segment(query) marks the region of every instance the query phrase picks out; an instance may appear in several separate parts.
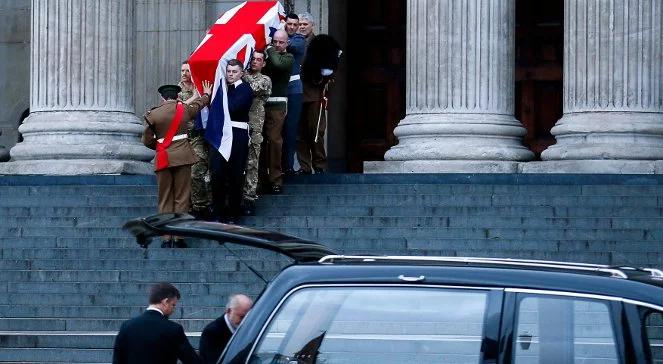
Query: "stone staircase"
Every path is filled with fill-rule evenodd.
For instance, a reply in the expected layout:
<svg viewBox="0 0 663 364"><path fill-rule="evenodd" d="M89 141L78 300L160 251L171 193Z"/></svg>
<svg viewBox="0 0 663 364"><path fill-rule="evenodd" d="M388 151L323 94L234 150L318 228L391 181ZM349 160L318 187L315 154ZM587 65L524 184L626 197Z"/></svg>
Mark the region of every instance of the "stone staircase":
<svg viewBox="0 0 663 364"><path fill-rule="evenodd" d="M234 246L231 251L210 241L191 241L192 248L184 250L159 249L158 243L143 251L120 226L128 219L154 213L157 197L153 176L34 177L0 176L0 362L61 363L110 363L115 333L121 322L140 313L145 308L147 287L154 281L172 281L184 296L173 318L184 326L195 348L203 325L222 314L227 295L241 291L257 296L265 284L244 266L237 256L270 279L289 261L272 253ZM266 196L258 202L257 216L244 219L244 224L319 241L342 253L445 255L518 257L663 267L663 176L535 175L324 175L297 178L289 181L282 196Z"/></svg>

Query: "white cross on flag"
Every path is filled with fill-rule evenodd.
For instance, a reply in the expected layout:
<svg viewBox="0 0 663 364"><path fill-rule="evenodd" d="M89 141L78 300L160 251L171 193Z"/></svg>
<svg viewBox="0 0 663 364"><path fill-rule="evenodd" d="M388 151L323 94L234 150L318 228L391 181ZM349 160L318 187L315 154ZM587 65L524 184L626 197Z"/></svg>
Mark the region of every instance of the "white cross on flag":
<svg viewBox="0 0 663 364"><path fill-rule="evenodd" d="M214 80L214 93L209 109L201 111L202 125L205 130L205 138L228 161L232 145L232 130L227 102L227 89L225 79L225 71L228 60L238 59L247 67L254 49L264 49L276 30L283 27L282 22L285 18L284 7L277 1L247 1L233 8L225 13L215 22L189 59L192 81L202 95L202 80Z"/></svg>

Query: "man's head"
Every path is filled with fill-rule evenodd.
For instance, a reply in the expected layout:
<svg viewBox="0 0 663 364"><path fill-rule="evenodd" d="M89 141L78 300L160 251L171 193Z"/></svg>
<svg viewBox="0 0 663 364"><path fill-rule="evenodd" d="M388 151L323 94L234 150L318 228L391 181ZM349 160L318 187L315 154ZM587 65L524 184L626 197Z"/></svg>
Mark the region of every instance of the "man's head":
<svg viewBox="0 0 663 364"><path fill-rule="evenodd" d="M286 17L285 29L289 36L291 36L297 32L299 27L299 18L297 14L293 13L289 13Z"/></svg>
<svg viewBox="0 0 663 364"><path fill-rule="evenodd" d="M190 68L188 61L184 61L181 66L181 81L185 83L191 83L191 79Z"/></svg>
<svg viewBox="0 0 663 364"><path fill-rule="evenodd" d="M313 29L315 25L315 22L313 17L310 13L306 12L306 13L299 14L299 27L298 32L306 37L308 37L313 34Z"/></svg>
<svg viewBox="0 0 663 364"><path fill-rule="evenodd" d="M277 30L274 35L273 37L272 44L273 45L277 52L282 53L286 52L289 37L287 32L283 30Z"/></svg>
<svg viewBox="0 0 663 364"><path fill-rule="evenodd" d="M233 327L237 328L251 308L253 304L252 300L247 296L242 294L235 294L230 297L226 306L225 314L227 315L228 319L233 326Z"/></svg>
<svg viewBox="0 0 663 364"><path fill-rule="evenodd" d="M235 59L231 59L228 63L226 69L226 80L227 84L232 84L239 80L243 75L243 64L239 60Z"/></svg>
<svg viewBox="0 0 663 364"><path fill-rule="evenodd" d="M250 66L252 72L261 72L263 68L265 65L265 55L263 50L258 50L256 49L253 53L251 60Z"/></svg>
<svg viewBox="0 0 663 364"><path fill-rule="evenodd" d="M159 87L158 91L164 101L169 100L176 100L178 97L179 92L181 92L181 88L177 85L164 85L160 87Z"/></svg>
<svg viewBox="0 0 663 364"><path fill-rule="evenodd" d="M178 302L181 297L179 290L173 285L167 282L155 283L150 289L149 296L149 304L159 309L168 318L174 311Z"/></svg>

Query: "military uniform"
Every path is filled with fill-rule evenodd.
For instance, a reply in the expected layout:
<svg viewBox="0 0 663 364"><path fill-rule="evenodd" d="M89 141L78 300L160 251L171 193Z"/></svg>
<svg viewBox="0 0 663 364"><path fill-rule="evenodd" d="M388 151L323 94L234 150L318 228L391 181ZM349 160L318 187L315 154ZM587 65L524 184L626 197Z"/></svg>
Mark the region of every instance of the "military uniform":
<svg viewBox="0 0 663 364"><path fill-rule="evenodd" d="M279 193L283 184L282 169L282 154L283 140L282 133L287 110L287 90L294 61L293 55L289 53L279 53L273 48L266 48L267 61L263 73L271 78L272 84L272 94L267 101L265 108L265 118L264 133L267 139L262 149L261 156L263 160L261 164L266 170L262 174L267 175L268 183L274 193Z"/></svg>
<svg viewBox="0 0 663 364"><path fill-rule="evenodd" d="M244 77L245 82L249 84L254 94L254 98L249 113L250 140L246 170L246 179L243 191L243 199L247 201L254 201L258 198L256 193L258 181L258 168L261 145L263 138L262 134L265 117L265 103L271 94L272 84L270 78L260 73L247 73Z"/></svg>
<svg viewBox="0 0 663 364"><path fill-rule="evenodd" d="M191 165L196 162L197 158L187 138L187 126L199 111L204 107L208 105L210 100L208 95L204 95L184 107L183 115L178 128L170 144L165 151L167 156L168 163L166 168L156 171L158 190L158 213L174 212L185 213L189 212L189 205L191 186ZM157 149L157 143L162 142L170 127L175 114L178 101L174 100L167 100L160 106L153 108L145 114L146 125L142 138L143 144L152 149Z"/></svg>
<svg viewBox="0 0 663 364"><path fill-rule="evenodd" d="M191 166L191 209L193 213L204 215L208 212L211 206L212 196L212 192L210 182L211 181L209 169L208 144L204 137L204 131L200 125L196 125L193 119L188 127L189 141L194 152L198 158L197 162ZM182 89L178 96L180 100L186 101L194 95L194 89L187 89L181 81L179 85Z"/></svg>

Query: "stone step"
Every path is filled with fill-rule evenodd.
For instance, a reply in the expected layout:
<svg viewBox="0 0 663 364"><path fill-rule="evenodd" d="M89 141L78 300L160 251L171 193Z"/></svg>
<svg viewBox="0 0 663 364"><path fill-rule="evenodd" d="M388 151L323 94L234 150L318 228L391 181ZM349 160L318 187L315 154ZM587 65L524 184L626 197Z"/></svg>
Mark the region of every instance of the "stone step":
<svg viewBox="0 0 663 364"><path fill-rule="evenodd" d="M14 331L18 330L23 331L117 331L123 322L130 317L116 319L83 318L4 318L0 322L0 331ZM208 317L201 319L174 319L174 321L182 325L185 331L196 331L201 332L207 324L214 320L217 317Z"/></svg>
<svg viewBox="0 0 663 364"><path fill-rule="evenodd" d="M0 362L33 363L47 363L51 364L60 363L110 363L112 359L112 349L72 349L50 348L0 348Z"/></svg>
<svg viewBox="0 0 663 364"><path fill-rule="evenodd" d="M37 303L18 305L0 305L0 317L5 318L88 318L92 319L99 318L109 319L128 318L136 316L140 314L145 310L146 302L142 305L92 306L80 306L68 305L64 306L36 304ZM192 301L186 305L178 306L176 310L170 317L174 319L186 319L193 318L200 319L215 318L220 316L224 313L226 297L219 295L216 306L206 306L194 305Z"/></svg>
<svg viewBox="0 0 663 364"><path fill-rule="evenodd" d="M621 196L617 195L592 195L588 196L578 195L538 195L510 194L499 195L491 194L482 195L470 194L424 194L412 193L410 194L342 194L320 195L274 195L262 200L261 204L269 206L306 206L310 205L341 206L559 206L563 207L572 206L602 207L604 206L663 207L663 197L654 198L644 195ZM143 208L156 205L156 195L68 196L50 196L46 199L42 196L13 196L3 197L2 207L34 207L38 206L55 207L63 206L70 207L136 207Z"/></svg>
<svg viewBox="0 0 663 364"><path fill-rule="evenodd" d="M349 206L327 205L297 206L287 206L289 207L263 205L263 200L259 200L256 210L256 216L316 216L331 217L364 216L388 217L399 216L501 216L527 217L534 216L543 218L550 217L604 217L608 218L617 217L648 217L652 218L663 217L663 207L639 207L605 206L584 207L580 205L567 207L555 206L463 206L400 206L396 209L391 206Z"/></svg>
<svg viewBox="0 0 663 364"><path fill-rule="evenodd" d="M543 184L531 185L497 184L443 184L439 183L389 184L295 184L285 184L284 195L328 195L368 193L403 194L413 193L426 194L521 194L544 195L606 195L639 196L644 194L651 195L663 195L663 185L571 185ZM149 184L145 185L53 185L31 186L0 186L0 197L45 195L68 195L107 196L121 191L125 194L156 196L156 185Z"/></svg>
<svg viewBox="0 0 663 364"><path fill-rule="evenodd" d="M176 259L201 261L222 260L235 257L227 250L219 245L203 248L169 249L160 248L160 242L157 240L153 248L147 249L140 248L137 244L130 248L96 248L81 247L75 248L48 248L50 249L28 247L24 248L0 248L0 256L4 259L98 259L102 260L109 259L144 260L161 260ZM278 257L277 253L273 253L258 249L244 248L235 248L234 245L232 250L238 257L249 260L264 259L268 257Z"/></svg>
<svg viewBox="0 0 663 364"><path fill-rule="evenodd" d="M210 271L233 272L238 270L241 264L236 258L228 258L222 261L214 260L184 260L180 259L158 260L147 260L107 259L103 260L95 259L84 260L80 259L4 259L0 260L0 270L91 270L95 269L104 270L130 270L159 271L163 270L178 271ZM273 271L281 269L287 261L264 259L245 262L260 271Z"/></svg>
<svg viewBox="0 0 663 364"><path fill-rule="evenodd" d="M75 282L79 283L92 282L121 282L150 283L158 281L166 281L174 283L198 282L201 283L219 283L239 281L244 281L248 279L244 271L156 271L134 270L5 270L0 272L0 282L22 282L26 283L49 282ZM271 276L279 272L277 271L260 272Z"/></svg>
<svg viewBox="0 0 663 364"><path fill-rule="evenodd" d="M336 227L343 227L350 226L358 228L375 227L421 227L430 226L460 228L472 227L541 228L559 227L574 228L608 229L615 228L642 228L659 229L663 227L663 217L644 218L572 218L566 217L544 218L538 217L470 216L451 216L447 217L437 216L401 216L396 215L387 217L363 216L332 217L324 216L264 216L244 217L241 223L263 229L286 227Z"/></svg>
<svg viewBox="0 0 663 364"><path fill-rule="evenodd" d="M0 348L57 348L80 349L112 349L115 339L116 331L83 331L79 332L71 331L0 331ZM193 347L197 349L199 345L200 332L185 332L188 338Z"/></svg>
<svg viewBox="0 0 663 364"><path fill-rule="evenodd" d="M105 206L101 207L77 206L36 206L32 207L18 206L13 207L5 206L0 201L0 216L39 217L56 217L83 218L88 217L92 218L105 217L114 217L116 216L128 218L132 218L156 213L156 206L130 207L113 207Z"/></svg>
<svg viewBox="0 0 663 364"><path fill-rule="evenodd" d="M11 295L16 294L25 294L29 293L48 294L48 293L65 295L104 296L113 294L122 295L146 295L153 283L137 282L7 282L2 285L6 287L3 291ZM178 283L177 287L183 296L199 295L203 296L208 295L215 295L227 292L233 285L242 286L257 286L257 277L246 275L235 281L200 283L182 282Z"/></svg>
<svg viewBox="0 0 663 364"><path fill-rule="evenodd" d="M14 293L0 296L0 305L19 305L34 304L34 302L47 302L51 305L64 306L62 305L81 306L115 306L122 305L131 306L146 305L147 295L145 291L138 294L85 294L81 293L75 294L47 293ZM186 295L182 297L181 304L183 306L191 304L197 306L221 306L225 304L225 299L230 295L237 292L243 292L251 296L256 296L260 293L264 286L263 282L247 284L236 284L229 282L224 286L218 285L214 290L215 294L193 295Z"/></svg>

